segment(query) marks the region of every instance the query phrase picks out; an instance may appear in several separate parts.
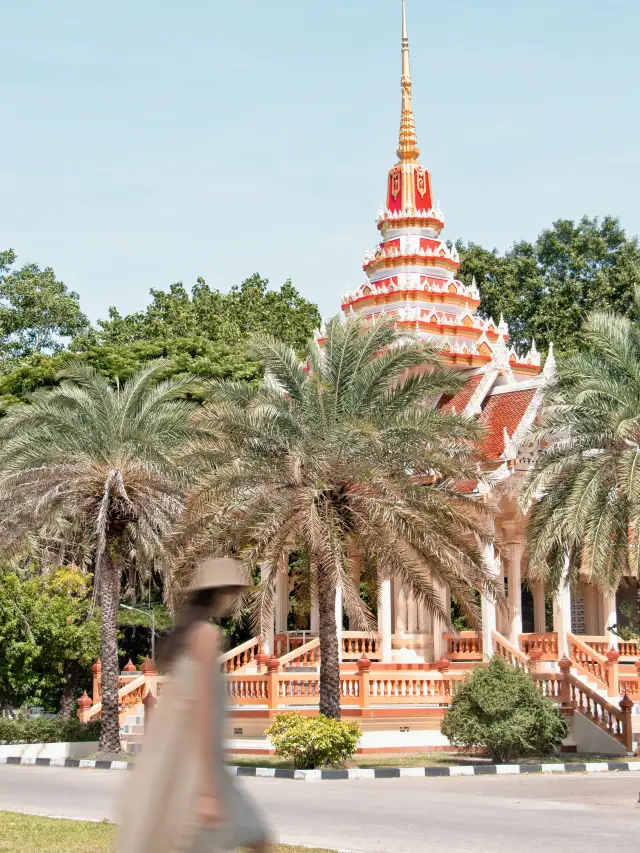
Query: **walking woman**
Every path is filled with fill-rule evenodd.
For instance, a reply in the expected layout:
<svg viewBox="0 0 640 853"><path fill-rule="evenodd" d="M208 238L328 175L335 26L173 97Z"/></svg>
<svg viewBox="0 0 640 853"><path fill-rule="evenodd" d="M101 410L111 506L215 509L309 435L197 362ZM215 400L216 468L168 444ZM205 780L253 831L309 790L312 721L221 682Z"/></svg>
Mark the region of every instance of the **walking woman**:
<svg viewBox="0 0 640 853"><path fill-rule="evenodd" d="M231 853L239 848L260 853L269 851L267 829L258 811L235 784L223 764L225 717L224 685L217 660L220 649L220 630L211 624L229 615L235 599L247 585L241 564L231 559L210 559L199 567L195 584L188 592L188 599L181 617L161 652L160 666L169 676L151 718L142 751L126 790L119 833L118 853Z"/></svg>

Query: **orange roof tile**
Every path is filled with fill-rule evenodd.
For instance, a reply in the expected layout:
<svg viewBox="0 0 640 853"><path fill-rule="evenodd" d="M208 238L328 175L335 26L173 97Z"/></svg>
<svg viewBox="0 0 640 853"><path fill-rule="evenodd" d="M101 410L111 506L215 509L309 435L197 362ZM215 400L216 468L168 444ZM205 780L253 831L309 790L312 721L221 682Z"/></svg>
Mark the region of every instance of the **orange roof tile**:
<svg viewBox="0 0 640 853"><path fill-rule="evenodd" d="M535 388L498 394L489 397L479 418L480 423L485 427L485 437L482 444L482 450L485 456L492 460L498 459L504 451L504 429L506 428L511 437L524 416L535 394Z"/></svg>
<svg viewBox="0 0 640 853"><path fill-rule="evenodd" d="M483 374L476 374L469 378L462 387L453 395L444 395L439 402L438 407L441 411L448 413L452 413L455 407L456 413L462 414L469 403L473 394L483 378Z"/></svg>

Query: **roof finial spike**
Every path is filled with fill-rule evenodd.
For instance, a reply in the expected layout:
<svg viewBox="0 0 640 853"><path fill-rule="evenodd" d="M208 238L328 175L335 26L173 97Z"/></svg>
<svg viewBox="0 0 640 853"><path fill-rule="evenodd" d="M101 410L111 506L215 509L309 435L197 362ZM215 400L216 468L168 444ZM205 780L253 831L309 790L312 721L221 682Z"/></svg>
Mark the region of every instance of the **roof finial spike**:
<svg viewBox="0 0 640 853"><path fill-rule="evenodd" d="M410 67L410 56L408 32L406 14L406 0L402 0L402 77L401 81L402 91L402 106L399 147L397 153L400 161L415 161L419 156L415 123L412 106L412 81Z"/></svg>

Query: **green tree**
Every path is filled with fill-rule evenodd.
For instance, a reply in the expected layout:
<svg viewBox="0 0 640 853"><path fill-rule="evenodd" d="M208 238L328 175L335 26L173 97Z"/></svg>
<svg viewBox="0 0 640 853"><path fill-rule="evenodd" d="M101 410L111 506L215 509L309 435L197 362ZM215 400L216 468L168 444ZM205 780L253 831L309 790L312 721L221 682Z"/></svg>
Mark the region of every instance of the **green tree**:
<svg viewBox="0 0 640 853"><path fill-rule="evenodd" d="M366 561L375 559L379 578L398 576L431 611L450 625L436 592L437 584L449 584L460 605L477 621L476 588L496 593L481 556L481 542L488 540L484 505L457 492L454 481L478 476L474 447L480 428L471 420L437 411L428 403L441 393L452 393L461 385L459 376L439 365L435 350L396 331L389 320L368 327L355 320L343 324L337 317L330 322L322 351L311 341L303 364L292 348L269 336L252 338L250 353L265 367L267 378L261 386L233 383L211 383L211 400L201 412L201 425L212 434L210 470L192 499L181 537L191 545L190 560L213 551L241 553L250 567L264 566L267 573L255 600L258 628L264 634L273 602L273 579L288 547L306 551L319 601L321 663L320 712L330 717L340 717L340 677L335 612L336 589L342 586L346 610L358 625L371 626L371 614L362 599L354 573L357 552Z"/></svg>
<svg viewBox="0 0 640 853"><path fill-rule="evenodd" d="M481 747L487 749L494 762L504 763L530 756L542 756L551 753L558 742L568 735L568 725L552 702L541 694L531 677L523 670L510 666L494 655L487 668L475 668L469 678L457 689L442 726L442 732L454 746L470 749Z"/></svg>
<svg viewBox="0 0 640 853"><path fill-rule="evenodd" d="M78 294L67 290L64 284L56 279L53 269L48 267L42 270L35 264L28 264L19 269L11 269L17 259L15 253L10 250L0 252L0 356L7 358L21 357L45 351L57 351L63 348L63 338L70 338L88 327L87 319L80 310Z"/></svg>
<svg viewBox="0 0 640 853"><path fill-rule="evenodd" d="M193 458L187 452L194 435L192 419L196 404L183 399L195 385L191 377L173 378L158 382L157 378L167 367L162 359L149 364L122 386L113 386L88 365L69 364L59 387L36 393L31 406L14 406L0 422L0 512L2 540L5 549L24 546L25 535L48 537L70 531L74 536L80 524L95 567L95 589L102 616L101 649L103 691L101 749L112 752L119 751L117 618L122 575L139 569L152 559L161 570L164 542L183 507L183 496L193 474Z"/></svg>
<svg viewBox="0 0 640 853"><path fill-rule="evenodd" d="M90 577L72 566L42 571L33 563L23 571L7 568L0 571L0 709L15 708L28 704L44 706L47 711L60 711L63 716L70 716L79 671L91 665L97 656L99 647L100 623L98 618L89 619L90 595Z"/></svg>
<svg viewBox="0 0 640 853"><path fill-rule="evenodd" d="M557 374L546 388L536 436L543 448L526 481L521 500L523 506L531 505L527 547L530 572L534 580L544 580L554 590L567 580L577 581L581 571L604 591L615 590L625 575L638 576L640 553L640 350L640 292L638 288L635 298L636 318L632 319L609 312L592 312L583 330L589 349L557 359Z"/></svg>
<svg viewBox="0 0 640 853"><path fill-rule="evenodd" d="M541 349L546 350L551 341L559 351L574 351L582 346L582 325L589 310L606 308L626 315L631 311L633 290L640 284L640 248L637 238L628 238L619 221L611 216L601 220L585 217L577 223L569 220L559 220L541 233L534 244L521 240L502 256L495 250L489 251L475 244L457 243L462 259L461 276L465 281L475 278L481 293L481 314L498 319L502 312L509 325L513 343L521 350L528 350L533 338Z"/></svg>

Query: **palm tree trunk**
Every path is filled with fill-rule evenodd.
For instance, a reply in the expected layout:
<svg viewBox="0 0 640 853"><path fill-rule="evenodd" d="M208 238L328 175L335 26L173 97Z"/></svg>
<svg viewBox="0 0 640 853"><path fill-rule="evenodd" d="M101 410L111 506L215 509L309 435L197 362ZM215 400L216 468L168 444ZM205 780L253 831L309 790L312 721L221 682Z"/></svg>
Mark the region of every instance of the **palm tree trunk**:
<svg viewBox="0 0 640 853"><path fill-rule="evenodd" d="M77 689L79 674L79 669L78 660L69 660L64 661L63 676L64 681L59 710L59 717L65 721L70 719L77 694Z"/></svg>
<svg viewBox="0 0 640 853"><path fill-rule="evenodd" d="M102 698L101 730L99 748L100 752L116 753L120 751L120 736L118 692L119 670L117 638L117 620L119 600L120 576L120 567L118 561L114 558L118 540L107 541L100 578L100 602L102 621L101 636Z"/></svg>
<svg viewBox="0 0 640 853"><path fill-rule="evenodd" d="M320 713L331 718L340 719L341 715L340 702L340 669L335 607L336 588L334 584L329 582L324 570L318 565L317 579L319 614L320 654Z"/></svg>

